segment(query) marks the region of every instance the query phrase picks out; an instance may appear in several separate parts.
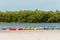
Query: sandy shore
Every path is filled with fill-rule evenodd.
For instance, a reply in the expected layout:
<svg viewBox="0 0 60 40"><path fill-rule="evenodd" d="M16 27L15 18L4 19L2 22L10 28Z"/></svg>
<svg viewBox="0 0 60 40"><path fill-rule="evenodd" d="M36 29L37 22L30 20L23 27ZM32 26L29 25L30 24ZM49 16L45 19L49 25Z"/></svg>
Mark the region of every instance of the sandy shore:
<svg viewBox="0 0 60 40"><path fill-rule="evenodd" d="M28 30L24 31L25 30L21 31L8 31L4 32L6 31L0 32L0 40L60 40L60 30L52 30L54 31L51 30L47 30L49 31L45 30L46 31L42 30L38 30L32 31L34 30L26 31Z"/></svg>

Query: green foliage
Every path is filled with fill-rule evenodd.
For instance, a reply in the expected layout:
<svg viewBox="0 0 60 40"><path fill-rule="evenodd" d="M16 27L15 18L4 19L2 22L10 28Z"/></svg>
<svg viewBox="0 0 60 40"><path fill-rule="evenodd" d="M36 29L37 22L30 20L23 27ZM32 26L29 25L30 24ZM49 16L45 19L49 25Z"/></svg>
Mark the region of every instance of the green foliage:
<svg viewBox="0 0 60 40"><path fill-rule="evenodd" d="M0 10L0 22L7 22L8 23L13 22L16 23L14 22L23 23L60 23L60 11L56 10L57 11L47 11L35 10L22 10L20 11L11 11L1 12Z"/></svg>

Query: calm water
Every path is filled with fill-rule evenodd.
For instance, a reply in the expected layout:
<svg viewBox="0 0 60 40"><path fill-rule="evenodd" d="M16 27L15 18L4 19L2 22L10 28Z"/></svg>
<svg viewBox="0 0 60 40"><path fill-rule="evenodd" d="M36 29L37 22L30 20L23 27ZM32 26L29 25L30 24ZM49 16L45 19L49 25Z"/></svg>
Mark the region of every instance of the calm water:
<svg viewBox="0 0 60 40"><path fill-rule="evenodd" d="M10 24L12 23L8 24L0 24L0 28L5 27L42 27L46 26L51 27L49 26L53 27L51 26L55 27L59 27L60 25L60 23L19 23L21 24L15 23Z"/></svg>

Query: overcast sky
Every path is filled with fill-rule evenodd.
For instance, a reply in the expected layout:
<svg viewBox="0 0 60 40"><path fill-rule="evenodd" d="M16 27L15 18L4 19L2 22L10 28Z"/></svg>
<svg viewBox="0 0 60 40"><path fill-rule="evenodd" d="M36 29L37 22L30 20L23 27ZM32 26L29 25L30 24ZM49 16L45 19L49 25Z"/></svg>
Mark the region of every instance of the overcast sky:
<svg viewBox="0 0 60 40"><path fill-rule="evenodd" d="M32 10L36 9L45 10L57 10L55 9L60 10L60 0L0 0L0 11L10 11L23 10Z"/></svg>

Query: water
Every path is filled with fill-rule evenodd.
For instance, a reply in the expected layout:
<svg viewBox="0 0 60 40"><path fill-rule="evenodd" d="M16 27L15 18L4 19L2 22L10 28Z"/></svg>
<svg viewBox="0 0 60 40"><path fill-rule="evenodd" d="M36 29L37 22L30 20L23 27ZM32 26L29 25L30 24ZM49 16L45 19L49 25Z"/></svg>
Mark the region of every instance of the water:
<svg viewBox="0 0 60 40"><path fill-rule="evenodd" d="M51 27L59 27L60 25L60 23L19 23L21 24L17 23L9 23L7 24L0 24L0 28L5 27L46 27L44 26Z"/></svg>

